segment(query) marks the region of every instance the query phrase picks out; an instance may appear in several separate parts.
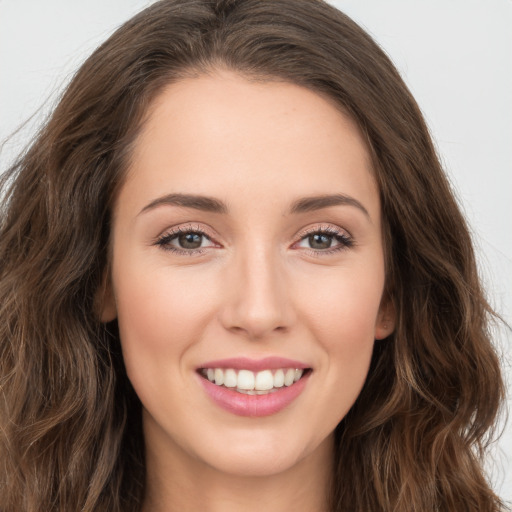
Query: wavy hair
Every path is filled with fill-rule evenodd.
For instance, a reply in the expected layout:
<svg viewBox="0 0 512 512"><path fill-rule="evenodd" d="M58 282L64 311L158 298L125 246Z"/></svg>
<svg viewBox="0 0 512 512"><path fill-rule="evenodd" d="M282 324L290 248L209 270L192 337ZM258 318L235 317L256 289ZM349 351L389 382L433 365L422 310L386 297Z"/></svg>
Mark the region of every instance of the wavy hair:
<svg viewBox="0 0 512 512"><path fill-rule="evenodd" d="M481 287L469 232L438 159L421 112L391 62L370 36L340 11L319 0L162 0L150 6L119 28L78 70L50 118L26 151L1 178L3 198L0 226L0 507L3 512L140 512L145 488L144 446L141 427L141 406L127 378L122 359L116 322L101 324L96 301L107 271L111 209L149 105L167 84L223 66L255 80L288 80L325 96L356 121L367 142L381 199L387 271L386 292L396 308L397 327L391 338L376 342L368 380L355 404L336 429L336 459L331 498L332 512L454 512L496 512L504 507L488 485L481 464L504 392L499 364L487 327L492 314Z"/></svg>

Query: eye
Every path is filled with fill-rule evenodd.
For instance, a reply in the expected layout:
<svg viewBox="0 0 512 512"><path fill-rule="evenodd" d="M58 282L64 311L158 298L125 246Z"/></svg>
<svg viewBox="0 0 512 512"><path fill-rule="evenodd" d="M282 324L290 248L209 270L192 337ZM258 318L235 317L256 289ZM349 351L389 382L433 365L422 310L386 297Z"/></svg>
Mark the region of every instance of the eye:
<svg viewBox="0 0 512 512"><path fill-rule="evenodd" d="M331 227L312 230L304 236L303 236L296 246L302 248L309 250L314 253L327 253L329 254L334 252L352 247L354 243L353 239L346 233L340 230Z"/></svg>
<svg viewBox="0 0 512 512"><path fill-rule="evenodd" d="M201 253L207 248L216 246L208 236L206 233L199 229L183 228L179 228L179 229L166 233L155 241L155 245L160 246L162 249L180 254L191 255Z"/></svg>
<svg viewBox="0 0 512 512"><path fill-rule="evenodd" d="M203 242L206 237L203 234L191 232L182 233L173 237L176 241L180 248L189 249L196 249L202 246Z"/></svg>

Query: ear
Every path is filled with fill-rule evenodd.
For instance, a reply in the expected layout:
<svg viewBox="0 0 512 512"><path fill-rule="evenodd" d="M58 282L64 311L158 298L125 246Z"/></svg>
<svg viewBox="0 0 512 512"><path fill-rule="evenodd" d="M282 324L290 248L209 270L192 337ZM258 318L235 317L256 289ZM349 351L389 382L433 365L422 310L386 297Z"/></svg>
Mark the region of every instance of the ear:
<svg viewBox="0 0 512 512"><path fill-rule="evenodd" d="M380 305L375 328L375 339L380 340L386 338L394 332L396 320L396 311L392 299L386 294L384 294Z"/></svg>
<svg viewBox="0 0 512 512"><path fill-rule="evenodd" d="M99 318L102 323L107 323L112 321L117 318L117 308L114 294L110 276L110 273L106 271L103 278L100 286L96 293L95 302L95 309Z"/></svg>

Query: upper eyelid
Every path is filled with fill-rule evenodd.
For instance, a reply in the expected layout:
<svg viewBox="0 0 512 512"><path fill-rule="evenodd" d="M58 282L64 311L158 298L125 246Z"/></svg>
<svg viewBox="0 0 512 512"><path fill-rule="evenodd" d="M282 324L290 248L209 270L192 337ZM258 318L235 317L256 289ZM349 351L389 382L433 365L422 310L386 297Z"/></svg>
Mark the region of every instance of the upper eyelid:
<svg viewBox="0 0 512 512"><path fill-rule="evenodd" d="M352 235L347 229L332 225L333 224L322 224L324 223L308 228L304 230L298 231L300 232L296 235L302 239L309 235L314 233L323 232L334 235L338 234L339 235L345 235L350 238L352 238Z"/></svg>
<svg viewBox="0 0 512 512"><path fill-rule="evenodd" d="M185 233L192 232L201 234L206 236L213 241L216 237L211 233L210 229L206 229L198 224L188 223L184 224L180 224L176 226L170 227L162 231L163 232L156 237L157 240L170 235L176 235L181 233Z"/></svg>
<svg viewBox="0 0 512 512"><path fill-rule="evenodd" d="M198 224L188 223L184 224L180 224L166 229L157 237L157 239L167 235L176 234L186 232L195 232L200 233L215 239L215 235L212 235L210 229L206 228L206 229ZM300 237L308 236L310 234L319 232L338 233L345 233L351 237L351 233L346 229L332 224L321 223L307 228L304 228L298 231L295 236Z"/></svg>

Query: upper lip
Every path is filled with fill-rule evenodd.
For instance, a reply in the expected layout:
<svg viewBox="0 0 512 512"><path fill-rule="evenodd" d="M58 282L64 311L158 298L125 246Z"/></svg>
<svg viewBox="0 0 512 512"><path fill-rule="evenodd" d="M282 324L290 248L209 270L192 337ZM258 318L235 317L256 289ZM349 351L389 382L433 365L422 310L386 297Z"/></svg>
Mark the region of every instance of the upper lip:
<svg viewBox="0 0 512 512"><path fill-rule="evenodd" d="M303 369L312 368L308 365L299 361L283 357L275 357L273 356L260 359L254 359L243 357L239 357L216 360L206 362L199 366L198 369L204 368L245 369L252 371L260 371L270 369L290 368Z"/></svg>

